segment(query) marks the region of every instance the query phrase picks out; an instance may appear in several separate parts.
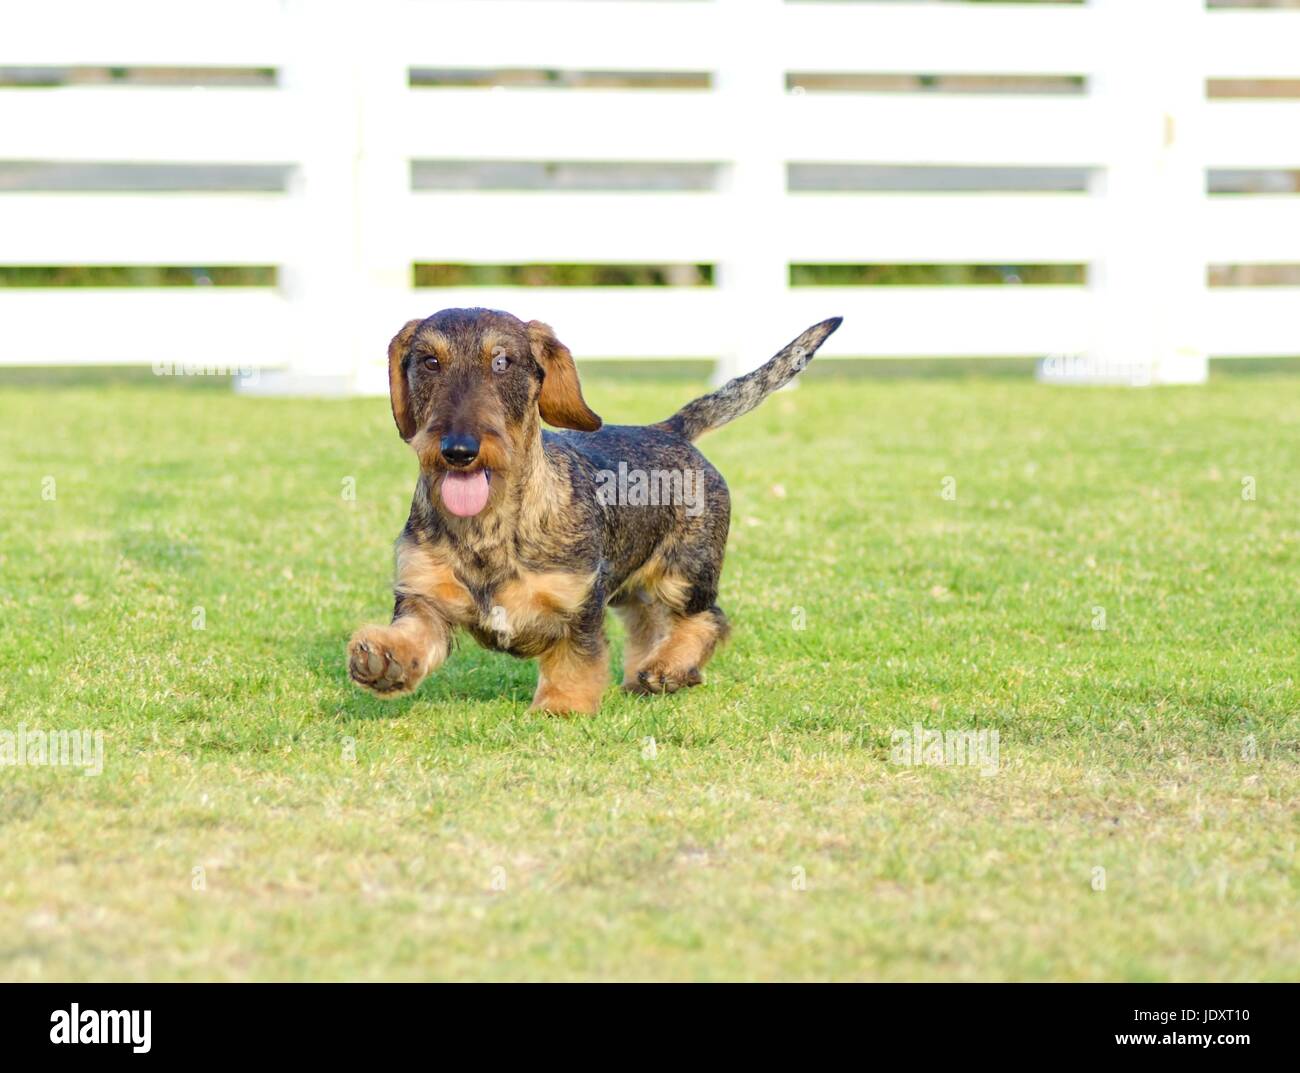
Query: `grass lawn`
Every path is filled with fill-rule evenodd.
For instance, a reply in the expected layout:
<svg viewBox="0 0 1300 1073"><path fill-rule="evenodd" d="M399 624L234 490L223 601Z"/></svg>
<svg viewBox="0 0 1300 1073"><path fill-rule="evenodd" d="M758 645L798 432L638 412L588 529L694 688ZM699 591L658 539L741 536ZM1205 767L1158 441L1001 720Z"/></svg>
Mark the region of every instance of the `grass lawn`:
<svg viewBox="0 0 1300 1073"><path fill-rule="evenodd" d="M599 717L563 720L526 713L535 668L465 642L415 696L385 704L347 682L342 649L353 628L388 614L391 545L405 518L415 469L382 401L251 400L175 383L0 387L0 730L101 729L106 760L98 778L60 767L0 767L0 977L22 979L1300 979L1300 662L1300 380L1264 375L1181 390L1052 389L1017 380L813 380L702 442L731 484L735 516L720 601L736 627L703 688L666 698L627 698L611 688ZM914 728L998 731L999 768L899 764L890 735ZM587 398L611 422L657 420L704 388L702 381L589 380Z"/></svg>

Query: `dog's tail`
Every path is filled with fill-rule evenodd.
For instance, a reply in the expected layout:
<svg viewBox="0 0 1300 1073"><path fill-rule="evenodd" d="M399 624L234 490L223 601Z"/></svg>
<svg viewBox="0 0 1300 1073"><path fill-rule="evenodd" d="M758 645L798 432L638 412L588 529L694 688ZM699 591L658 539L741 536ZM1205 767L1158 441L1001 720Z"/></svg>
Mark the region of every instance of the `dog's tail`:
<svg viewBox="0 0 1300 1073"><path fill-rule="evenodd" d="M790 382L807 364L821 345L841 324L842 317L833 317L809 328L758 369L728 382L716 391L690 402L675 414L658 425L691 441L705 432L723 425L754 409L766 396Z"/></svg>

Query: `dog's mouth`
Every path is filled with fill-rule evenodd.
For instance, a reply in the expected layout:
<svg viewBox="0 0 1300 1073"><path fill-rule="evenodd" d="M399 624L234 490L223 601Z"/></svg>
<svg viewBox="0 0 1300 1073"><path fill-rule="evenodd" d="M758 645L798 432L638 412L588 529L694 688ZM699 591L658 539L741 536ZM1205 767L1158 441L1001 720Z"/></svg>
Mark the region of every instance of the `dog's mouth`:
<svg viewBox="0 0 1300 1073"><path fill-rule="evenodd" d="M491 470L485 468L480 468L470 471L451 470L445 473L440 486L440 493L443 503L452 514L461 517L470 517L479 514L486 506L489 498Z"/></svg>

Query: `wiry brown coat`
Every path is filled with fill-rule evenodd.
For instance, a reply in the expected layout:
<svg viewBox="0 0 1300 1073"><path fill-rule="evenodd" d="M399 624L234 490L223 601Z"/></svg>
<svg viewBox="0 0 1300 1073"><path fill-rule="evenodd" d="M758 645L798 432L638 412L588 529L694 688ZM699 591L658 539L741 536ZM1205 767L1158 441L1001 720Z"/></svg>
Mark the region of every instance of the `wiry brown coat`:
<svg viewBox="0 0 1300 1073"><path fill-rule="evenodd" d="M557 712L596 712L609 675L603 621L606 606L614 607L627 627L623 687L634 692L665 693L702 682L701 670L729 629L716 600L729 523L730 503L726 482L690 442L695 437L744 413L797 374L839 323L838 317L809 329L759 369L692 403L666 421L646 427L605 426L584 402L572 356L547 325L484 309L451 309L405 325L389 346L390 395L396 427L420 458L421 470L406 527L397 541L394 615L390 625L363 627L349 643L349 672L358 684L384 697L408 693L446 659L455 627L463 628L485 647L540 661L534 708ZM701 501L621 502L605 493L622 465L625 472L689 474ZM460 517L444 507L439 485L452 468L487 472L488 505L474 516ZM478 454L468 467L449 463L439 446L449 433L473 435ZM541 420L569 431L542 431Z"/></svg>

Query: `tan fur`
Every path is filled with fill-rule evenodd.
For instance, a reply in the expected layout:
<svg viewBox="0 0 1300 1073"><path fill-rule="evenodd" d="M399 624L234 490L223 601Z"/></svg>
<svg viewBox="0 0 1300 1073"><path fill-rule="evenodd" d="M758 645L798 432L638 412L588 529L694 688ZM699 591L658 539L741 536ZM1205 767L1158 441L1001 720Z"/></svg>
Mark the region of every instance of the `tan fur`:
<svg viewBox="0 0 1300 1073"><path fill-rule="evenodd" d="M474 617L475 603L467 588L456 576L450 561L444 552L436 551L428 546L402 542L398 547L396 555L397 563L395 588L397 592L420 597L437 609L451 622L463 623Z"/></svg>
<svg viewBox="0 0 1300 1073"><path fill-rule="evenodd" d="M632 573L620 587L617 595L645 596L663 603L672 609L679 610L685 607L690 587L689 582L679 574L669 571L660 557L655 553L639 569Z"/></svg>
<svg viewBox="0 0 1300 1073"><path fill-rule="evenodd" d="M654 693L671 693L684 686L698 685L703 681L701 669L712 655L719 642L725 638L725 630L720 619L711 612L690 616L672 615L665 635L646 659L636 674L636 685L628 688Z"/></svg>
<svg viewBox="0 0 1300 1073"><path fill-rule="evenodd" d="M595 431L601 427L602 421L587 405L583 397L575 364L570 350L558 340L550 326L538 321L529 321L528 328L534 358L544 367L545 376L538 402L541 417L553 426L584 431Z"/></svg>
<svg viewBox="0 0 1300 1073"><path fill-rule="evenodd" d="M565 635L569 618L579 610L589 595L594 577L558 571L537 572L522 570L492 593L490 608L484 613L455 572L446 550L403 542L398 548L396 591L425 601L453 624L476 627L509 637L540 636L556 639Z"/></svg>
<svg viewBox="0 0 1300 1073"><path fill-rule="evenodd" d="M625 628L626 636L623 658L624 675L622 684L625 689L639 691L638 672L645 667L654 648L667 633L668 625L668 613L662 604L654 601L643 602L639 599L614 608Z"/></svg>
<svg viewBox="0 0 1300 1073"><path fill-rule="evenodd" d="M589 595L594 579L591 575L582 576L563 572L528 572L524 571L499 588L494 597L496 604L502 607L512 630L525 630L547 622L556 622L556 632L563 632L562 622L567 617L577 612Z"/></svg>
<svg viewBox="0 0 1300 1073"><path fill-rule="evenodd" d="M480 356L484 363L489 365L496 348L509 341L500 333L490 329L483 332L480 345Z"/></svg>
<svg viewBox="0 0 1300 1073"><path fill-rule="evenodd" d="M531 709L550 712L554 714L595 714L599 709L601 697L609 678L607 649L602 645L594 655L573 648L567 641L561 641L541 655L539 662L539 678Z"/></svg>
<svg viewBox="0 0 1300 1073"><path fill-rule="evenodd" d="M388 626L367 626L357 631L349 642L348 655L351 676L359 685L382 696L393 697L412 692L425 677L444 662L451 646L449 624L438 614L426 610L398 617Z"/></svg>
<svg viewBox="0 0 1300 1073"><path fill-rule="evenodd" d="M390 390L390 402L395 422L403 439L409 442L416 431L414 420L410 412L410 399L405 377L402 371L402 360L421 321L417 318L407 322L390 342L388 349L388 366Z"/></svg>

